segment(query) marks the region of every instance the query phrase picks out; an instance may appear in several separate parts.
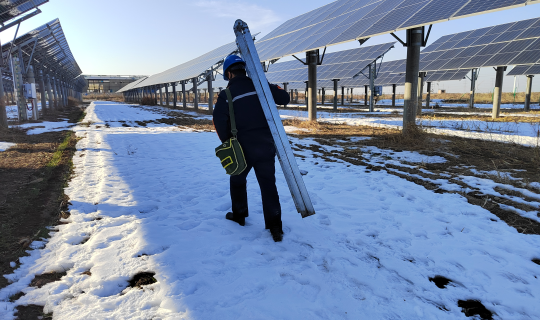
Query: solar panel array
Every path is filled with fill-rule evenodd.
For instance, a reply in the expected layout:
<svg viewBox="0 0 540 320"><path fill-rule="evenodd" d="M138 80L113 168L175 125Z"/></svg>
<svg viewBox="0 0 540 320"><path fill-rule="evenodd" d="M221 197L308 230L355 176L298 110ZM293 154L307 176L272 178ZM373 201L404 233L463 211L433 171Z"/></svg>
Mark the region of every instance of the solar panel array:
<svg viewBox="0 0 540 320"><path fill-rule="evenodd" d="M422 54L420 69L424 71L452 69L467 69L483 67L504 66L518 64L534 64L540 61L540 18L535 18L511 23L443 36L425 49Z"/></svg>
<svg viewBox="0 0 540 320"><path fill-rule="evenodd" d="M540 64L536 64L534 65L518 65L513 68L507 75L507 76L528 75L535 75L540 74Z"/></svg>
<svg viewBox="0 0 540 320"><path fill-rule="evenodd" d="M401 85L405 83L405 77L406 59L383 62L378 71L378 75L374 85L388 86L394 84ZM471 71L467 69L459 69L457 70L446 70L434 72L429 72L425 78L425 82L449 81L454 80L461 80ZM363 75L359 75L357 78L350 78L352 77L341 79L338 83L338 87L355 88L360 88L369 85L369 79ZM318 88L333 88L333 82L328 80L322 80L317 83ZM288 87L292 89L305 89L305 82L290 82Z"/></svg>
<svg viewBox="0 0 540 320"><path fill-rule="evenodd" d="M386 53L394 46L395 42L341 51L333 53L329 53L324 56L323 64L317 68L317 78L321 80L326 80L350 78ZM296 60L279 63L271 65L266 75L269 82L300 82L308 80L308 74L307 67L303 64Z"/></svg>
<svg viewBox="0 0 540 320"><path fill-rule="evenodd" d="M8 21L33 9L48 2L50 0L2 0L0 3L0 23L3 24Z"/></svg>
<svg viewBox="0 0 540 320"><path fill-rule="evenodd" d="M491 11L506 9L539 2L537 0L338 0L287 21L256 43L261 60L266 61L349 41L368 38L380 34L388 33L411 28Z"/></svg>
<svg viewBox="0 0 540 320"><path fill-rule="evenodd" d="M33 66L39 66L44 69L52 71L69 79L76 79L82 72L75 59L69 47L61 25L59 19L55 19L17 38L14 43L15 47L20 47L23 53L24 64L28 65L31 56ZM2 46L2 58L7 59L11 47L11 41ZM36 38L38 42L34 45Z"/></svg>
<svg viewBox="0 0 540 320"><path fill-rule="evenodd" d="M225 57L237 51L237 47L235 42L231 42L194 59L175 67L149 77L128 89L167 83L170 83L185 80L197 77L201 75ZM127 90L123 88L118 92L123 92Z"/></svg>

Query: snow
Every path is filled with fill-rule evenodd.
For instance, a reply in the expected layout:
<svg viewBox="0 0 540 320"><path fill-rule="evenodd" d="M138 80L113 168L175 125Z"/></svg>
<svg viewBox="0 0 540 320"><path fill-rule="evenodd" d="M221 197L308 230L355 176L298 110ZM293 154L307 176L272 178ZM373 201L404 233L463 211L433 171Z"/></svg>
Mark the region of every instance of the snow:
<svg viewBox="0 0 540 320"><path fill-rule="evenodd" d="M0 152L6 151L8 149L16 145L16 143L4 142L0 142Z"/></svg>
<svg viewBox="0 0 540 320"><path fill-rule="evenodd" d="M433 106L438 103L440 108L468 108L470 104L466 103L447 103L440 99L430 99L430 105ZM525 105L521 104L501 104L500 109L523 109ZM475 109L492 109L494 104L485 104L475 103ZM377 102L377 105L392 105L392 99L382 99ZM396 106L404 106L404 99L396 99ZM530 106L531 110L539 109L539 104L531 104ZM424 107L426 103L424 99L423 103Z"/></svg>
<svg viewBox="0 0 540 320"><path fill-rule="evenodd" d="M416 163L444 163L448 161L444 158L439 156L429 156L423 155L417 152L405 151L401 151L399 152L391 150L386 149L382 149L372 146L367 146L359 149L363 152L370 154L368 159L389 159L400 160L405 162Z"/></svg>
<svg viewBox="0 0 540 320"><path fill-rule="evenodd" d="M477 120L426 120L418 119L417 124L422 126L426 131L438 134L509 143L515 143L534 147L540 145L540 121L535 123L497 122L489 122ZM321 111L317 113L318 121L322 122L352 125L363 125L368 126L401 129L403 121L402 117L376 117L377 113L366 113L362 112L346 113L334 113ZM279 110L282 119L290 119L307 120L307 111L289 110Z"/></svg>
<svg viewBox="0 0 540 320"><path fill-rule="evenodd" d="M285 236L282 243L274 243L264 226L260 193L254 174L248 176L250 216L244 228L223 218L230 209L229 181L212 152L218 140L215 134L160 124L153 127L123 127L119 121L142 121L163 118L162 114L109 102L91 103L84 122L93 122L89 127L78 126L73 129L81 139L74 157L75 175L66 190L71 200L69 224L60 225L47 242L38 242L28 256L20 259L21 266L6 278L14 282L0 291L0 318L12 320L15 304L41 304L58 319L417 319L467 319L457 304L457 300L478 299L501 319L532 319L540 317L540 267L530 260L539 256L540 236L520 234L486 210L470 204L458 194L439 194L383 171L368 171L362 166L350 166L341 162L326 162L309 151L301 151L307 158L298 161L317 214L302 220L297 214L285 180L277 162L277 185L282 206ZM39 289L28 287L35 274L64 270L68 273L59 281L48 284ZM138 272L156 272L157 283L138 289L128 288L128 280ZM440 274L454 281L445 289L438 289L428 278ZM27 294L12 304L7 298L21 290ZM443 161L435 158L423 158L413 153L406 159ZM315 140L293 138L304 145L315 144ZM81 274L91 270L91 276Z"/></svg>
<svg viewBox="0 0 540 320"><path fill-rule="evenodd" d="M33 123L25 123L25 124L10 126L17 128L30 129L26 132L28 136L29 135L39 134L47 132L52 132L68 130L70 128L76 125L67 121L54 122L50 122L44 121L45 122Z"/></svg>
<svg viewBox="0 0 540 320"><path fill-rule="evenodd" d="M296 126L284 126L285 132L288 133L302 132L309 132L309 129L294 127Z"/></svg>

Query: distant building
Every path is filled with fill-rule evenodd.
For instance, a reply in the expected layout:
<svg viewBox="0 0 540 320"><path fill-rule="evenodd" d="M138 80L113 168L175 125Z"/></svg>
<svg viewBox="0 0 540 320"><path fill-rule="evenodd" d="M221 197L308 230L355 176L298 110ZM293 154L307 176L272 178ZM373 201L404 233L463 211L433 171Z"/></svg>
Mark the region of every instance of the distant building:
<svg viewBox="0 0 540 320"><path fill-rule="evenodd" d="M89 93L114 93L128 84L144 77L139 75L128 75L124 76L120 75L84 75L84 77L87 81L88 86L86 92Z"/></svg>

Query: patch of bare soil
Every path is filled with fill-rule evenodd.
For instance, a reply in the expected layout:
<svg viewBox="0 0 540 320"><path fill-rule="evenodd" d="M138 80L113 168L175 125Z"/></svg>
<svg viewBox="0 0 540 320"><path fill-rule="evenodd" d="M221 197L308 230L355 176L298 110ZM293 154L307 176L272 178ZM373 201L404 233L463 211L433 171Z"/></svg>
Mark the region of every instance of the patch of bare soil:
<svg viewBox="0 0 540 320"><path fill-rule="evenodd" d="M16 129L0 130L0 141L12 142L18 144L6 151L0 153L0 222L0 270L2 274L12 273L14 269L10 266L10 262L15 262L18 268L18 258L27 255L26 251L34 240L48 237L50 231L47 227L56 225L61 217L69 217L68 204L70 199L62 192L71 174L72 166L72 158L77 140L72 131L50 132L37 135L26 135L25 130ZM51 121L57 121L62 118L69 118L71 122L77 122L84 114L83 109L76 107L68 107L63 112L52 115L46 115L44 120ZM39 312L19 310L19 319L38 319L33 315L44 316L41 308ZM7 286L8 282L6 278L0 276L0 288ZM42 286L47 281L36 277L36 286Z"/></svg>
<svg viewBox="0 0 540 320"><path fill-rule="evenodd" d="M493 189L502 196L484 195L477 187L468 185L458 178L464 175L490 179L496 182L538 194L540 191L530 186L530 182L540 182L540 149L520 145L429 134L419 131L411 135L404 136L400 130L365 126L353 126L292 120L285 120L284 124L308 130L296 132L301 137L309 137L323 145L343 147L344 151L329 152L316 145L305 146L293 145L293 150L308 149L315 152L315 157L320 157L326 161L342 160L351 164L366 166L367 170L384 170L389 173L423 186L438 193L458 193L466 198L469 203L483 207L521 233L530 234L540 234L540 222L520 215L507 206L530 212L537 212L538 208L533 205L539 201L517 190L510 190L498 186ZM377 164L369 163L357 147L373 146L383 149L390 149L394 151L415 151L428 156L440 156L447 159L447 163L429 163L417 164L413 168L393 165L383 161ZM464 191L448 191L427 180L445 179L462 187ZM370 137L371 139L352 142L350 138L359 136ZM498 175L487 175L482 172L498 172ZM533 204L522 203L515 198L520 198ZM509 178L504 174L510 174L514 179Z"/></svg>
<svg viewBox="0 0 540 320"><path fill-rule="evenodd" d="M171 125L175 125L181 127L186 127L201 131L210 131L214 130L213 122L211 120L199 119L192 115L186 114L181 112L169 111L160 107L147 107L131 106L134 108L140 108L152 110L152 112L164 115L164 118L159 119L155 120L139 121L134 122L139 125L144 127L151 123L163 123ZM204 110L198 110L191 109L188 111L203 115L207 115L207 112Z"/></svg>
<svg viewBox="0 0 540 320"><path fill-rule="evenodd" d="M154 272L143 272L136 274L129 282L129 287L140 288L143 286L155 283L158 281L154 278L155 274Z"/></svg>

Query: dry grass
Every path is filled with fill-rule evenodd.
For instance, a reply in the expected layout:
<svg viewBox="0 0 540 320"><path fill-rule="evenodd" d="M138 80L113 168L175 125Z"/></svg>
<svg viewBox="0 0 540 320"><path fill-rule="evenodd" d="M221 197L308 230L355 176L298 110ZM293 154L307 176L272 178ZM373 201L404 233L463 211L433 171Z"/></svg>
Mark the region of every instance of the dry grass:
<svg viewBox="0 0 540 320"><path fill-rule="evenodd" d="M158 105L156 99L151 97L146 96L141 99L141 105L154 106Z"/></svg>
<svg viewBox="0 0 540 320"><path fill-rule="evenodd" d="M109 101L124 102L124 98L122 93L89 93L83 97L84 100L88 100L92 101L96 100Z"/></svg>

